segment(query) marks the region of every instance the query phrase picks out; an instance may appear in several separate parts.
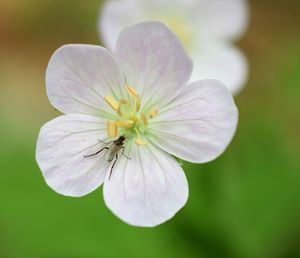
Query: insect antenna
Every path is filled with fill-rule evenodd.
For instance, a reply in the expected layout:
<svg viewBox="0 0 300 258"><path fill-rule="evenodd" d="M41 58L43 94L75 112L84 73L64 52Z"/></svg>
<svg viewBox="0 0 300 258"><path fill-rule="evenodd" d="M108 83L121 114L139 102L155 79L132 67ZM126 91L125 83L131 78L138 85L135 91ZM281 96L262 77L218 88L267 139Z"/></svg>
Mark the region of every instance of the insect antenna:
<svg viewBox="0 0 300 258"><path fill-rule="evenodd" d="M106 142L99 139L97 140L102 143L107 145L114 142L115 141Z"/></svg>

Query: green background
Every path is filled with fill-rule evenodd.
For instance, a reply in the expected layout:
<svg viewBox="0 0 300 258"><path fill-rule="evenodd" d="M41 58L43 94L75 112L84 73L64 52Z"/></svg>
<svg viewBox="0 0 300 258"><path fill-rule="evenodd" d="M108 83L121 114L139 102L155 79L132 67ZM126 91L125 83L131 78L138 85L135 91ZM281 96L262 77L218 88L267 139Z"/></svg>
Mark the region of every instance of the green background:
<svg viewBox="0 0 300 258"><path fill-rule="evenodd" d="M300 0L251 0L251 22L247 34L238 44L247 55L250 65L250 76L246 88L235 98L240 112L240 122L236 136L224 155L215 161L204 165L184 164L190 187L190 195L187 205L170 221L156 228L148 229L131 227L119 220L104 206L101 188L83 198L68 198L57 194L46 186L35 160L35 145L38 132L42 124L58 115L48 101L45 91L44 74L50 55L60 46L67 43L81 43L100 44L96 26L100 2L95 0L88 1L76 0L0 0L0 210L0 258L42 258L147 257L254 258L291 258L300 257L300 99Z"/></svg>

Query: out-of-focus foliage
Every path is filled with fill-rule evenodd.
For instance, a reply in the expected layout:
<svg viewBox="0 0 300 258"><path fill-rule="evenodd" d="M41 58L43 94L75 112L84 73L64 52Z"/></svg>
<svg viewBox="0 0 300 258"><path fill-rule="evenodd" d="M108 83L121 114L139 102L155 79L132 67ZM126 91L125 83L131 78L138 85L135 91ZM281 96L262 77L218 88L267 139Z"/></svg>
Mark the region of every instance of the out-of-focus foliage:
<svg viewBox="0 0 300 258"><path fill-rule="evenodd" d="M0 258L69 257L173 257L234 258L300 258L300 164L299 160L300 144L300 33L300 2L292 0L265 1L251 0L252 19L248 33L239 44L250 60L250 80L244 91L236 99L240 112L240 123L236 137L226 152L216 161L204 165L184 164L190 187L190 196L187 205L170 221L154 229L133 228L118 220L104 205L101 189L81 199L62 197L46 186L34 158L36 137L41 124L60 114L49 105L44 86L44 73L48 60L55 49L66 43L98 44L97 19L100 2L95 0L85 2L77 0L42 0L12 0L0 2L0 176Z"/></svg>

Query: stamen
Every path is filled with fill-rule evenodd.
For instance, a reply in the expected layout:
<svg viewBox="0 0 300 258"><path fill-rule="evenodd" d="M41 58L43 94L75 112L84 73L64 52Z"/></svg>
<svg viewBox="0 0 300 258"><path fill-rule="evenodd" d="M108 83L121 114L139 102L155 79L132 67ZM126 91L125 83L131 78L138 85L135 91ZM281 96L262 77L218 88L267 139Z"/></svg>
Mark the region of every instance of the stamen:
<svg viewBox="0 0 300 258"><path fill-rule="evenodd" d="M135 131L137 133L137 137L135 139L135 143L139 145L146 145L146 143L142 138L138 130L136 128Z"/></svg>
<svg viewBox="0 0 300 258"><path fill-rule="evenodd" d="M121 121L117 122L117 125L120 126L130 128L134 125L134 121L130 120L125 120L127 121Z"/></svg>
<svg viewBox="0 0 300 258"><path fill-rule="evenodd" d="M118 110L120 106L120 105L114 98L110 96L106 96L105 99L106 101L111 107L113 109L116 111L118 111Z"/></svg>
<svg viewBox="0 0 300 258"><path fill-rule="evenodd" d="M114 138L118 137L119 134L123 134L127 137L133 138L134 142L138 145L147 145L147 129L150 120L158 115L158 110L155 108L149 110L151 111L145 113L141 111L141 99L136 90L132 87L127 85L125 87L128 94L126 98L121 98L119 99L112 96L108 96L104 97L105 100L112 109L116 111L117 115L115 119L107 121L107 126L106 130L109 137Z"/></svg>
<svg viewBox="0 0 300 258"><path fill-rule="evenodd" d="M158 110L157 109L153 109L149 112L149 116L151 119L157 116L158 112Z"/></svg>
<svg viewBox="0 0 300 258"><path fill-rule="evenodd" d="M131 86L126 86L126 88L129 94L134 97L134 98L136 102L136 111L139 111L141 106L141 101L140 97L134 88L130 87Z"/></svg>
<svg viewBox="0 0 300 258"><path fill-rule="evenodd" d="M138 95L136 91L133 87L127 86L126 87L126 88L129 94L130 94L135 97L139 96Z"/></svg>
<svg viewBox="0 0 300 258"><path fill-rule="evenodd" d="M144 124L144 126L147 126L148 125L148 121L144 113L141 113L140 115L142 120Z"/></svg>
<svg viewBox="0 0 300 258"><path fill-rule="evenodd" d="M139 111L141 106L141 101L139 96L137 96L136 101L136 111Z"/></svg>
<svg viewBox="0 0 300 258"><path fill-rule="evenodd" d="M116 137L118 133L118 129L117 124L115 121L108 120L107 123L107 133L109 137Z"/></svg>
<svg viewBox="0 0 300 258"><path fill-rule="evenodd" d="M121 104L117 111L117 114L122 117L123 115L122 111L121 110L121 106L122 106Z"/></svg>
<svg viewBox="0 0 300 258"><path fill-rule="evenodd" d="M129 105L130 104L128 100L123 98L120 100L120 104L128 104Z"/></svg>

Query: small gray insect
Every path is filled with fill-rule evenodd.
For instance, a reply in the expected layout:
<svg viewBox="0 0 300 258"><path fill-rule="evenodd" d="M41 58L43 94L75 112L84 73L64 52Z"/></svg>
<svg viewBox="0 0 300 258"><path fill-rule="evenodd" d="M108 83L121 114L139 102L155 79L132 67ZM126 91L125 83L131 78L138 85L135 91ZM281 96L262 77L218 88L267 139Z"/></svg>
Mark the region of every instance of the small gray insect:
<svg viewBox="0 0 300 258"><path fill-rule="evenodd" d="M126 138L124 135L121 135L115 140L111 142L105 143L107 142L103 142L104 144L109 145L104 147L95 153L92 153L94 154L83 156L86 158L91 157L97 155L103 151L103 150L107 150L106 154L106 158L108 162L112 162L114 160L110 170L109 179L110 180L112 173L114 167L119 157L119 151L122 150L122 155L124 155L127 159L131 159L126 155L125 156L124 150Z"/></svg>

